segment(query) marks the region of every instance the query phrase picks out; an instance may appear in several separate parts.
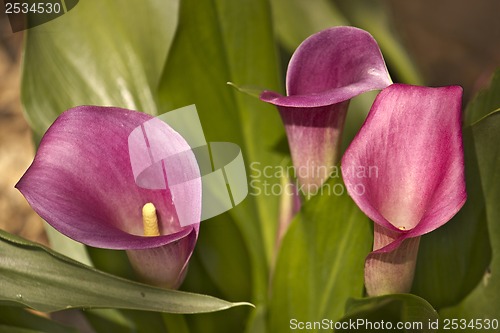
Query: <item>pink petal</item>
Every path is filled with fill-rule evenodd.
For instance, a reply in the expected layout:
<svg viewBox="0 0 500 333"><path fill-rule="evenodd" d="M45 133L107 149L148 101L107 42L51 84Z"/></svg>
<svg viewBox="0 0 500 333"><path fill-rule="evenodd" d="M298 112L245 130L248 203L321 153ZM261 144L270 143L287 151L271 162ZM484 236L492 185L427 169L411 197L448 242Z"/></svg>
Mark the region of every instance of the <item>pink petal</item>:
<svg viewBox="0 0 500 333"><path fill-rule="evenodd" d="M401 234L406 238L419 236L437 228L451 219L463 205L466 200L461 122L461 103L462 89L457 86L438 88L419 87L399 84L394 84L382 91L377 97L363 126L347 150L342 160L342 173L349 193L360 208L376 223L383 227ZM381 253L395 249L390 243L388 247L381 248Z"/></svg>
<svg viewBox="0 0 500 333"><path fill-rule="evenodd" d="M21 191L35 211L50 224L64 234L80 242L93 246L114 249L144 249L157 247L177 241L181 241L194 231L197 236L198 224L182 228L179 224L176 210L169 190L151 190L140 188L135 182L128 149L128 137L131 131L153 117L145 114L124 109L89 106L81 106L69 110L62 114L49 129L42 140L34 162L16 186ZM159 217L162 236L154 237L142 237L142 206L149 201L156 206ZM160 131L163 140L166 136L170 144L182 150L190 149L181 136L163 123ZM197 203L201 194L201 183L190 183L195 194L192 202ZM190 206L194 213L200 215L201 205L183 203L184 207ZM188 248L192 242L184 241Z"/></svg>
<svg viewBox="0 0 500 333"><path fill-rule="evenodd" d="M299 179L302 189L308 196L316 192L329 175L331 167L338 163L341 136L349 101L352 97L371 90L383 89L391 83L383 57L376 42L368 32L354 27L334 27L320 32L306 39L297 49L290 62L287 73L287 97L274 92L264 91L259 98L277 106L285 126L294 166L298 169Z"/></svg>
<svg viewBox="0 0 500 333"><path fill-rule="evenodd" d="M317 107L331 105L348 100L364 92L385 88L392 83L380 50L376 42L368 32L357 28L345 26L326 29L309 37L297 48L289 64L287 74L287 96L282 96L274 92L266 91L262 93L261 99L278 106L297 107Z"/></svg>

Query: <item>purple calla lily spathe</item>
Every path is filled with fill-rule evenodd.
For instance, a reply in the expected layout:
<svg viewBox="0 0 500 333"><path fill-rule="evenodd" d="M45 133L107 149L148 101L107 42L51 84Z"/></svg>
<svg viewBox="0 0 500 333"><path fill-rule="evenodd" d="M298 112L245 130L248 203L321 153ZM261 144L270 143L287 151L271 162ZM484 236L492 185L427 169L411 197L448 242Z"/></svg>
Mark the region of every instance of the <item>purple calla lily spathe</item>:
<svg viewBox="0 0 500 333"><path fill-rule="evenodd" d="M276 105L284 123L293 162L299 182L303 191L308 197L316 192L329 176L331 169L338 161L341 135L348 106L350 99L362 93L373 90L383 89L392 83L380 50L376 42L368 32L354 27L333 27L313 35L307 39L297 48L290 61L287 72L286 81L287 97L274 92L265 91L260 95L261 100Z"/></svg>
<svg viewBox="0 0 500 333"><path fill-rule="evenodd" d="M168 288L177 288L183 280L189 259L194 249L198 234L199 223L181 227L177 215L186 210L193 216L201 216L201 181L196 179L186 184L190 198L173 201L172 194L168 189L150 190L137 186L132 170L128 143L129 133L153 117L143 113L117 108L89 106L79 106L64 112L47 131L42 140L33 162L16 186L39 215L60 232L77 241L95 247L126 250L132 265L145 281ZM167 142L163 146L171 152L185 152L191 149L180 135L163 122L149 122L149 126L157 126L148 138L149 143ZM183 154L192 160L192 170L197 170L196 157Z"/></svg>
<svg viewBox="0 0 500 333"><path fill-rule="evenodd" d="M375 296L384 294L409 292L412 284L420 236L434 230L449 221L463 206L466 199L461 120L461 106L462 88L457 86L434 88L395 84L383 90L377 97L363 126L346 151L342 159L342 172L348 192L364 213L374 221L374 246L365 263L365 284L368 295ZM372 173L360 172L369 168L377 171Z"/></svg>

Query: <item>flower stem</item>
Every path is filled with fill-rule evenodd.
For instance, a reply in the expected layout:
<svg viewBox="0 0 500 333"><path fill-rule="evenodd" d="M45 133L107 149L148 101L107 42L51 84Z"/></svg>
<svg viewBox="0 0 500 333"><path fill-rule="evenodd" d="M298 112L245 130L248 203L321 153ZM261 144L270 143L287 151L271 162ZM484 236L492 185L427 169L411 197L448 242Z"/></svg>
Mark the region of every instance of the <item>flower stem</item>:
<svg viewBox="0 0 500 333"><path fill-rule="evenodd" d="M369 254L365 262L365 287L369 296L379 296L387 294L402 293L406 293L410 292L412 286L418 252L420 237L410 238L405 239L395 250L388 252L376 252L392 242L399 236L396 232L390 231L376 224L375 223L374 234L374 252Z"/></svg>

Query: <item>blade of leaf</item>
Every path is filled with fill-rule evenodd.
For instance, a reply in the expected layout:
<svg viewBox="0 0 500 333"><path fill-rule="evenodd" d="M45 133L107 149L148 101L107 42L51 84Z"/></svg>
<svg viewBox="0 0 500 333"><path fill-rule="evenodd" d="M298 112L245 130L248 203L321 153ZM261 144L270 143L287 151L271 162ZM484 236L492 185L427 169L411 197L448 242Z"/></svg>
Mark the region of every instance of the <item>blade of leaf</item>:
<svg viewBox="0 0 500 333"><path fill-rule="evenodd" d="M36 142L40 141L42 135L59 114L71 107L79 105L105 105L140 110L152 114L157 114L154 96L165 60L174 37L178 15L178 0L154 0L130 3L125 6L122 1L116 0L105 1L93 0L82 1L68 13L54 20L27 31L23 59L23 70L21 90L22 102ZM59 233L50 233L53 248L87 264L90 262L83 246L75 244Z"/></svg>
<svg viewBox="0 0 500 333"><path fill-rule="evenodd" d="M154 0L129 3L125 6L121 0L100 1L96 0L82 1L71 11L55 20L31 29L27 32L23 63L22 92L22 101L30 123L38 140L59 114L71 107L78 105L109 105L144 111L151 114L156 114L154 93L176 29L178 14L178 0Z"/></svg>
<svg viewBox="0 0 500 333"><path fill-rule="evenodd" d="M472 292L460 303L456 306L441 310L442 316L449 318L458 318L471 319L482 318L497 319L500 315L500 226L500 207L498 203L500 199L500 147L497 143L500 139L500 110L483 118L478 122L472 125L472 129L476 151L481 184L486 207L486 215L492 252L492 259L490 265L484 273L482 280Z"/></svg>
<svg viewBox="0 0 500 333"><path fill-rule="evenodd" d="M52 249L56 250L55 251L63 253L72 259L80 262L85 265L92 266L92 261L89 255L85 246L81 243L79 243L62 234L56 230L51 226L48 223L44 222L44 227Z"/></svg>
<svg viewBox="0 0 500 333"><path fill-rule="evenodd" d="M53 333L68 333L77 332L77 330L58 323L50 319L36 315L21 308L17 307L10 307L0 306L0 325L16 326L15 327L33 330L38 330Z"/></svg>
<svg viewBox="0 0 500 333"><path fill-rule="evenodd" d="M293 52L300 43L313 34L325 29L333 26L348 25L347 19L343 16L332 2L327 0L316 0L312 1L294 0L272 0L271 3L273 11L273 21L275 24L276 33L280 41L286 48L289 52Z"/></svg>
<svg viewBox="0 0 500 333"><path fill-rule="evenodd" d="M189 333L189 329L187 325L186 318L185 320L184 316L173 314L163 314L162 316L166 327L168 332L185 333Z"/></svg>
<svg viewBox="0 0 500 333"><path fill-rule="evenodd" d="M128 318L123 315L119 310L113 309L94 309L84 311L83 313L90 324L95 330L97 332L112 332L135 333L136 331L136 325Z"/></svg>
<svg viewBox="0 0 500 333"><path fill-rule="evenodd" d="M372 246L373 234L368 219L359 209L348 195L343 184L334 178L324 185L322 194L317 195L307 202L292 223L284 238L278 258L272 283L272 293L269 310L270 332L289 332L289 319L294 318L300 321L321 321L324 317L335 321L344 314L344 304L350 297L361 297L363 293L363 279L364 261Z"/></svg>
<svg viewBox="0 0 500 333"><path fill-rule="evenodd" d="M166 332L166 328L161 314L148 311L126 310L119 310L125 317L131 320L134 324L134 333L162 333ZM109 332L108 330L103 333Z"/></svg>
<svg viewBox="0 0 500 333"><path fill-rule="evenodd" d="M270 106L251 97L238 92L226 84L229 81L244 85L249 84L273 89L278 87L276 58L269 6L266 0L246 0L242 1L222 0L197 1L187 0L181 3L179 30L164 71L159 91L160 108L163 112L190 104L196 104L208 141L229 141L237 143L242 148L248 172L256 162L260 167L277 165L279 161L271 152L272 146L284 132L277 111ZM272 254L276 231L278 198L274 196L256 195L254 189L249 187L250 194L243 203L230 211L242 233L252 261L252 278L254 286L254 300L262 301L266 298L268 267ZM279 179L265 179L262 174L254 173L251 179L262 185L265 180L271 185L277 183Z"/></svg>
<svg viewBox="0 0 500 333"><path fill-rule="evenodd" d="M349 322L364 323L356 327L356 332L370 332L374 331L365 322L380 323L384 322L386 327L390 321L395 329L398 322L406 323L414 325L411 329L399 331L404 332L435 332L429 326L430 323L440 319L436 311L427 301L417 296L409 294L394 294L377 297L358 299L352 299L347 302L346 309L347 315L340 320L344 322ZM341 332L347 330L336 330L336 332Z"/></svg>
<svg viewBox="0 0 500 333"><path fill-rule="evenodd" d="M470 125L478 121L482 118L495 110L500 109L500 68L496 70L493 76L490 84L487 89L480 91L475 97L467 106L465 111L464 122L465 125Z"/></svg>
<svg viewBox="0 0 500 333"><path fill-rule="evenodd" d="M0 325L0 333L47 333L50 331L45 331L35 330L17 327L13 326L5 325Z"/></svg>
<svg viewBox="0 0 500 333"><path fill-rule="evenodd" d="M245 333L266 333L267 331L267 325L266 321L267 311L265 306L261 306L254 309L247 322L247 325L245 329Z"/></svg>
<svg viewBox="0 0 500 333"><path fill-rule="evenodd" d="M215 312L207 314L186 317L186 322L188 325L190 332L219 333L224 332L239 332L243 331L246 319L252 309L245 307L239 307L224 313L220 312ZM217 297L223 297L224 292L218 289L220 282L216 284L206 270L205 265L201 263L199 251L200 253L201 248L197 248L190 261L189 267L189 271L184 282L181 287L184 290L197 293L198 292L208 293Z"/></svg>
<svg viewBox="0 0 500 333"><path fill-rule="evenodd" d="M251 299L251 276L249 254L245 246L243 237L229 214L224 214L214 218L209 222L201 225L200 229L200 233L195 251L201 263L213 282L222 293L224 299Z"/></svg>
<svg viewBox="0 0 500 333"><path fill-rule="evenodd" d="M117 308L143 310L174 313L201 313L222 310L241 305L248 305L248 303L232 303L208 296L158 288L141 284L126 280L101 272L72 260L47 248L2 231L0 231L0 272L2 276L0 283L0 303L17 304L45 312L49 312L72 308Z"/></svg>

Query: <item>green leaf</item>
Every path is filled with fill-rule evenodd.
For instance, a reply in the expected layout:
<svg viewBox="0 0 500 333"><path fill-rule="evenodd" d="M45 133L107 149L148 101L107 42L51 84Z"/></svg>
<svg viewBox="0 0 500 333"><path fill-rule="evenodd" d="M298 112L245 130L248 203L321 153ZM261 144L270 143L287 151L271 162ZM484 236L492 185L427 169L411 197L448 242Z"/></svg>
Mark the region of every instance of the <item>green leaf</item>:
<svg viewBox="0 0 500 333"><path fill-rule="evenodd" d="M186 318L185 320L184 316L173 314L163 314L162 316L166 327L168 332L185 333L189 333L189 329L187 325Z"/></svg>
<svg viewBox="0 0 500 333"><path fill-rule="evenodd" d="M344 313L344 304L350 297L361 297L363 293L363 274L365 258L372 248L373 234L368 218L359 209L348 195L343 184L336 179L332 179L322 187L323 192L315 196L304 205L302 210L294 220L284 238L273 276L269 314L270 322L270 332L289 332L289 320L293 318L302 321L320 321L325 318L337 321Z"/></svg>
<svg viewBox="0 0 500 333"><path fill-rule="evenodd" d="M256 165L259 172L263 167L278 165L280 160L272 152L273 145L284 132L278 113L274 107L239 92L226 84L230 81L240 85L253 85L274 89L278 88L276 57L269 6L266 0L209 0L205 1L187 0L181 2L179 28L163 74L159 92L160 110L164 112L195 103L208 141L229 141L240 145L252 180L260 184L266 181L271 184L279 183L279 179L266 179L253 170ZM254 299L257 303L264 301L267 294L268 269L274 248L277 220L278 196L257 195L254 188L249 187L250 194L243 203L230 211L240 230L251 258ZM218 238L210 241L220 242Z"/></svg>
<svg viewBox="0 0 500 333"><path fill-rule="evenodd" d="M245 333L265 333L267 332L266 325L267 327L266 317L267 313L266 306L261 306L256 308L255 308L249 318L247 324L245 331Z"/></svg>
<svg viewBox="0 0 500 333"><path fill-rule="evenodd" d="M271 0L273 12L273 19L277 36L280 41L289 52L293 52L306 38L315 33L333 26L348 25L347 21L332 2L327 0L314 0L310 1L296 0Z"/></svg>
<svg viewBox="0 0 500 333"><path fill-rule="evenodd" d="M23 328L12 326L4 325L0 325L0 333L48 333L49 331L32 330L30 329Z"/></svg>
<svg viewBox="0 0 500 333"><path fill-rule="evenodd" d="M49 333L76 333L77 330L58 323L47 318L39 316L18 307L12 307L0 306L0 332L2 332L1 326L7 326L16 327L16 329L26 329L46 332ZM14 330L9 330L5 332L17 332Z"/></svg>
<svg viewBox="0 0 500 333"><path fill-rule="evenodd" d="M166 332L166 327L163 319L161 314L148 311L126 310L120 310L124 317L130 320L134 323L134 333L162 333ZM116 332L108 330L103 333L112 332ZM179 317L183 315L178 314Z"/></svg>
<svg viewBox="0 0 500 333"><path fill-rule="evenodd" d="M200 232L195 251L204 269L213 282L221 292L225 299L251 299L251 275L249 254L243 240L242 235L229 214L223 214L210 221L201 223Z"/></svg>
<svg viewBox="0 0 500 333"><path fill-rule="evenodd" d="M376 331L369 325L374 325L384 323L385 331L398 332L434 332L435 330L430 327L430 323L435 323L439 321L439 316L432 306L425 300L417 296L409 294L394 294L370 298L356 299L352 299L347 302L346 310L347 314L341 321L346 323L353 322L360 323L355 330L357 332L371 332ZM396 330L397 324L401 322L412 326L407 329ZM350 328L346 330L340 329L334 331L338 332L347 331L351 332L351 327L345 326ZM390 324L393 329L388 329Z"/></svg>
<svg viewBox="0 0 500 333"><path fill-rule="evenodd" d="M93 263L93 267L101 271L130 280L140 280L136 273L131 266L125 251L118 251L106 249L99 248L87 247L87 250L91 259Z"/></svg>
<svg viewBox="0 0 500 333"><path fill-rule="evenodd" d="M78 261L85 265L92 266L92 261L88 253L85 245L77 242L66 236L55 229L49 224L46 222L44 222L45 231L48 237L51 248L57 252L63 253L67 256L74 260Z"/></svg>
<svg viewBox="0 0 500 333"><path fill-rule="evenodd" d="M210 313L201 315L191 316L185 318L189 328L190 332L219 333L226 332L230 333L235 332L242 332L244 328L246 320L251 309L247 307L238 307L227 311ZM190 261L189 267L189 271L181 288L193 292L199 292L208 293L217 297L222 297L225 292L218 289L220 282L216 284L205 268L200 259L200 253L203 249L197 247ZM170 324L170 318L163 319ZM217 222L211 220L207 225ZM225 281L228 277L222 280Z"/></svg>
<svg viewBox="0 0 500 333"><path fill-rule="evenodd" d="M485 116L494 111L500 108L500 68L496 70L493 76L490 84L488 88L481 91L478 94L467 106L465 112L464 121L465 125L470 125L478 121Z"/></svg>
<svg viewBox="0 0 500 333"><path fill-rule="evenodd" d="M463 136L465 156L466 186L468 197L464 206L456 216L442 227L422 237L418 257L415 277L412 292L426 299L438 309L456 304L474 289L482 277L491 260L491 248L488 233L485 204L480 179L471 126L463 129Z"/></svg>
<svg viewBox="0 0 500 333"><path fill-rule="evenodd" d="M71 107L78 105L109 105L143 111L152 114L156 114L155 92L163 66L177 26L178 8L178 0L154 0L126 3L119 0L84 0L66 14L54 20L27 31L23 66L22 89L22 101L30 123L38 140L48 127L60 113Z"/></svg>
<svg viewBox="0 0 500 333"><path fill-rule="evenodd" d="M500 300L498 296L500 292L500 223L500 204L500 155L500 147L497 143L500 139L500 111L496 111L483 118L478 122L472 125L472 130L477 157L478 167L480 176L479 180L482 188L486 209L486 216L488 223L489 239L492 249L492 259L490 265L485 271L482 279L475 289L458 305L441 311L442 315L449 318L473 319L480 318L498 319L500 315Z"/></svg>
<svg viewBox="0 0 500 333"><path fill-rule="evenodd" d="M335 2L339 7L341 11L348 19L352 24L371 33L378 43L381 49L385 59L389 66L393 71L392 75L400 82L418 85L422 85L424 81L409 55L401 43L391 27L387 9L387 2L379 0L359 0L355 1L337 1Z"/></svg>
<svg viewBox="0 0 500 333"><path fill-rule="evenodd" d="M113 309L93 309L84 311L83 314L93 328L97 332L111 332L132 333L136 333L136 326L129 318L124 316L119 310Z"/></svg>
<svg viewBox="0 0 500 333"><path fill-rule="evenodd" d="M21 305L45 312L49 312L72 308L115 308L143 310L176 313L198 313L222 310L241 305L248 305L248 303L232 303L208 296L158 288L137 283L113 276L99 271L68 258L45 247L28 241L0 230L0 273L2 277L0 284L0 303Z"/></svg>
<svg viewBox="0 0 500 333"><path fill-rule="evenodd" d="M375 98L378 95L379 91L370 91L357 96L351 99L342 135L342 154L347 149L350 144L352 140L359 131L365 120L369 112Z"/></svg>

